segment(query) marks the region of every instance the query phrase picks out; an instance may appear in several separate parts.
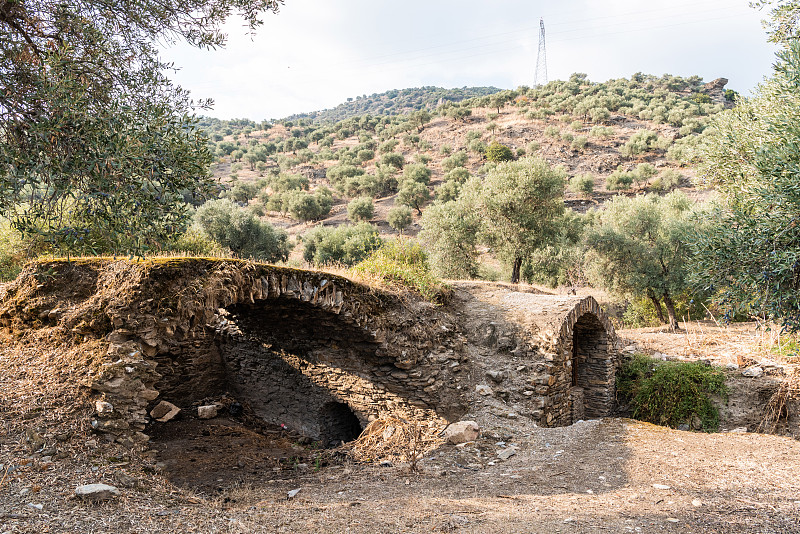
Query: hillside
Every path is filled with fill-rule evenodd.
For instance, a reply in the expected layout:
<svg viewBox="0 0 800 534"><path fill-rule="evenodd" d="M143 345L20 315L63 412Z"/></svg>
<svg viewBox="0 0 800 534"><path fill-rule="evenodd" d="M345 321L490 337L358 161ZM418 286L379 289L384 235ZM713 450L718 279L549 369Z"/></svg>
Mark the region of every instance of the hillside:
<svg viewBox="0 0 800 534"><path fill-rule="evenodd" d="M284 121L293 121L305 119L309 119L317 123L331 123L367 114L378 115L400 115L424 109L432 110L446 102L452 102L456 103L466 99L485 96L502 91L495 87L466 87L449 89L431 86L394 90L351 98L331 109L293 115L285 118Z"/></svg>
<svg viewBox="0 0 800 534"><path fill-rule="evenodd" d="M536 89L523 87L455 102L446 101L430 111L422 110L403 115L363 115L321 125L307 117L261 125L247 120L205 123L217 161L213 168L226 196L298 239L320 224L327 227L349 225L347 206L356 197L372 198L373 211L365 217L379 235L418 234L420 213L432 202L443 202L457 197L464 182L471 177L482 178L495 164L487 160L486 150L493 142L509 147L511 157L540 156L563 172L567 187L566 204L580 213L616 195L684 189L692 198L704 198L705 193L694 188L694 150L711 116L733 105L734 92L724 91L725 79L704 84L701 78L659 77L637 74L630 78L597 83L578 73L566 81L557 81ZM401 204L398 191L413 172L426 185L430 199L414 203L407 228L389 225L389 212ZM399 104L401 96L415 94L416 102L438 102L441 97L438 88L398 91L393 105ZM336 108L343 110L387 98L392 92L373 98L354 101ZM486 270L492 277L503 276L491 255L484 255ZM304 246L297 246L289 257L298 262L304 261ZM306 252L305 260L314 262Z"/></svg>

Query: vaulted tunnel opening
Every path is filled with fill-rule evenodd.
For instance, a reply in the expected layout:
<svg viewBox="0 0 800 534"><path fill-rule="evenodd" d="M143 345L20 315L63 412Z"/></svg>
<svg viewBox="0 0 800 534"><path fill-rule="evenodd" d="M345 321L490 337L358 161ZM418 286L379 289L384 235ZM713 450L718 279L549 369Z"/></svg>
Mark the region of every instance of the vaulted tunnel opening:
<svg viewBox="0 0 800 534"><path fill-rule="evenodd" d="M570 392L570 398L572 405L572 422L585 418L597 418L609 415L613 404L614 369L610 351L609 334L597 316L592 313L584 313L573 326L572 347L572 388Z"/></svg>
<svg viewBox="0 0 800 534"><path fill-rule="evenodd" d="M209 326L206 339L195 343L190 350L156 356L163 378L156 386L161 395L184 408L224 396L236 399L254 416L266 423L296 432L328 447L356 439L371 418L409 408L409 391L401 379L394 378L403 374L390 357L383 355L372 333L349 322L344 317L296 299L280 297L261 301L234 304L219 310Z"/></svg>

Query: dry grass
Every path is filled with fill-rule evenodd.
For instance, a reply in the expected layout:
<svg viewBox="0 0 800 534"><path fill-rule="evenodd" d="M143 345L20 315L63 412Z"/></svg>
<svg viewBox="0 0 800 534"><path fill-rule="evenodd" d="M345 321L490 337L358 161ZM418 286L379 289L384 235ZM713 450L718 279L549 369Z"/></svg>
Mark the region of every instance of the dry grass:
<svg viewBox="0 0 800 534"><path fill-rule="evenodd" d="M776 432L782 420L785 421L789 418L789 403L800 399L800 371L796 368L792 368L784 379L779 382L770 398L764 408L764 415L762 420L758 427L758 431L768 433L772 433Z"/></svg>
<svg viewBox="0 0 800 534"><path fill-rule="evenodd" d="M445 442L439 435L443 429L434 421L410 421L392 416L387 416L370 422L364 430L358 439L346 445L347 449L356 461L365 462L387 460L391 461L408 462L414 471L417 462L427 453Z"/></svg>

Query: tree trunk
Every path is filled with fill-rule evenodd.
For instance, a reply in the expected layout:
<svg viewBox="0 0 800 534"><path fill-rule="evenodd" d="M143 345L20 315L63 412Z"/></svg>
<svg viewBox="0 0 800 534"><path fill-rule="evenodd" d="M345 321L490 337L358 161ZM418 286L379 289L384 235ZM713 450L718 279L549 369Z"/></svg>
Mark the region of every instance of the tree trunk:
<svg viewBox="0 0 800 534"><path fill-rule="evenodd" d="M511 283L518 284L520 280L520 274L522 262L523 261L521 257L519 257L514 260L512 271Z"/></svg>
<svg viewBox="0 0 800 534"><path fill-rule="evenodd" d="M664 317L660 302L656 295L652 289L653 288L647 288L647 296L650 300L654 307L658 318L661 324L665 324L667 322Z"/></svg>
<svg viewBox="0 0 800 534"><path fill-rule="evenodd" d="M674 331L679 329L679 325L676 316L675 308L674 303L667 291L664 291L663 298L669 317L669 321L670 329Z"/></svg>

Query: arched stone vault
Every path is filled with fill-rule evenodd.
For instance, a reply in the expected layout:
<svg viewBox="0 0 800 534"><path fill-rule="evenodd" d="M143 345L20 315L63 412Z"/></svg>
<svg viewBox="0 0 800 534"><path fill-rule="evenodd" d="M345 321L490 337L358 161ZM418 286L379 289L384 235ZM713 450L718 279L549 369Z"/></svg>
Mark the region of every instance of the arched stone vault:
<svg viewBox="0 0 800 534"><path fill-rule="evenodd" d="M163 398L190 412L199 402L229 394L244 403L253 415L271 423L282 423L313 438L352 436L355 426L386 414L452 421L468 412L480 414L482 398L475 393L486 368L501 382L492 401L512 405L514 410L542 425L565 425L579 418L607 415L613 406L614 330L594 299L525 293L503 285L456 283L454 300L441 306L375 289L336 275L234 260L166 259L142 261L91 259L34 263L0 295L0 327L11 332L42 328L95 348L106 344L105 365L86 382L99 398L114 405L114 412L95 413L94 427L129 443L144 438L150 409Z"/></svg>

